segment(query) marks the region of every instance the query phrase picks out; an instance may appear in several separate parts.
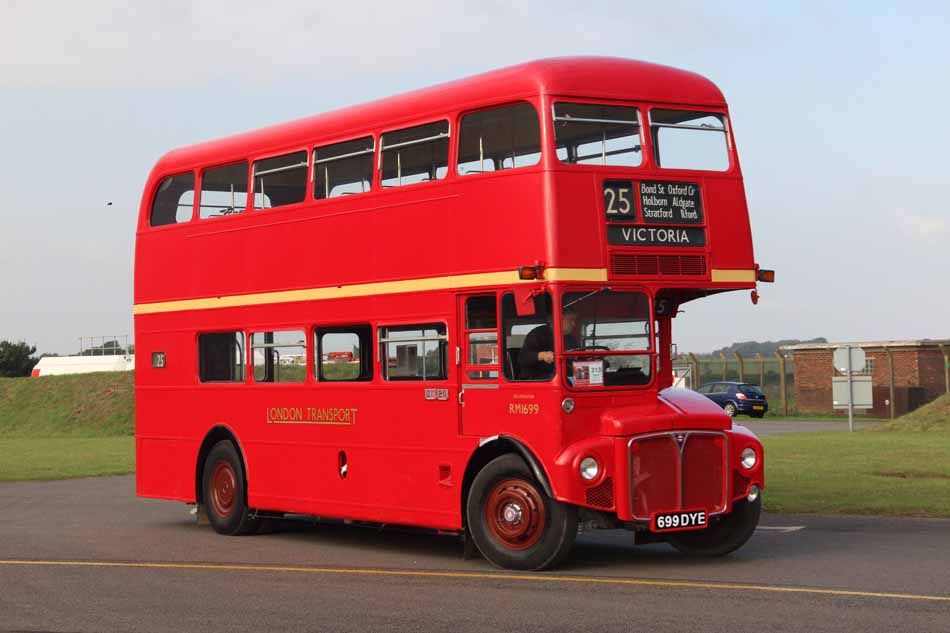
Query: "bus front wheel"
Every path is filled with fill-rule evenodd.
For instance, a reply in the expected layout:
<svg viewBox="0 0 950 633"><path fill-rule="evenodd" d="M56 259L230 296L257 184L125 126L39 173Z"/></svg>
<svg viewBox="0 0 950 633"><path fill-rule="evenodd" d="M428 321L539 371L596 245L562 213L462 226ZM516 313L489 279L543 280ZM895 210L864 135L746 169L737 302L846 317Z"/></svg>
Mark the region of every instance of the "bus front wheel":
<svg viewBox="0 0 950 633"><path fill-rule="evenodd" d="M246 488L244 470L241 459L233 443L227 440L219 441L211 450L205 462L202 477L203 500L209 521L217 533L228 535L241 535L256 532L259 522L251 516L251 512L246 503Z"/></svg>
<svg viewBox="0 0 950 633"><path fill-rule="evenodd" d="M577 514L574 508L549 497L535 479L525 461L519 455L507 454L493 459L475 477L468 495L466 513L468 532L478 549L487 560L498 567L523 570L539 570L555 566L569 554L577 533Z"/></svg>

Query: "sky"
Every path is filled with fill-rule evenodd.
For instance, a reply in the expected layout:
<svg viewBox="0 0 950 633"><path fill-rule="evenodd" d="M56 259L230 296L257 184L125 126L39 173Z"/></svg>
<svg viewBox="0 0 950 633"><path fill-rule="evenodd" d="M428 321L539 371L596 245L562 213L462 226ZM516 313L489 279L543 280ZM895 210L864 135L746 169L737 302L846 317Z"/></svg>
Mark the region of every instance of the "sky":
<svg viewBox="0 0 950 633"><path fill-rule="evenodd" d="M727 98L745 180L757 262L777 271L776 284L760 286L761 301L753 307L747 292L727 293L686 304L673 329L679 351L707 352L736 341L823 337L836 341L950 337L950 218L947 210L949 126L922 114L950 102L950 6L947 2L705 3L673 0L662 3L529 1L340 3L311 0L264 3L233 0L64 2L0 0L0 339L27 340L42 352L75 353L81 336L132 334L132 276L135 218L146 177L155 161L169 149L361 102L537 58L568 55L609 55L651 61L699 72L716 82Z"/></svg>

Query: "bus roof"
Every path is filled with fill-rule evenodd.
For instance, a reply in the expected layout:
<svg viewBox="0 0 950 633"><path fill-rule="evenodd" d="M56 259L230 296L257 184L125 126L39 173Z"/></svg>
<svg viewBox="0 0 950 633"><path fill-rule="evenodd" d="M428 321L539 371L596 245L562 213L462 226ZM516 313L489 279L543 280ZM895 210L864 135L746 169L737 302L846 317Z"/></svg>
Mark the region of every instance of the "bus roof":
<svg viewBox="0 0 950 633"><path fill-rule="evenodd" d="M540 94L579 97L648 101L718 107L725 107L724 96L711 81L698 74L652 63L611 57L560 57L529 62L378 100L173 150L160 159L154 170L166 173L188 169L204 163L217 163L245 156L250 152L260 154L298 144L339 140L344 136L396 125L430 115L436 115L489 103L518 99Z"/></svg>

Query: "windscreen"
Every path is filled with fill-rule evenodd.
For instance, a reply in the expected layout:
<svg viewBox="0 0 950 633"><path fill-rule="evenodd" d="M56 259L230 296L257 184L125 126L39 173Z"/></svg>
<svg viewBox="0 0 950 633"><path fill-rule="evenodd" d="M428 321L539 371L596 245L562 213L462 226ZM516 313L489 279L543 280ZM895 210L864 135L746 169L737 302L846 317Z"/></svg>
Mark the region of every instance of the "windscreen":
<svg viewBox="0 0 950 633"><path fill-rule="evenodd" d="M562 316L563 350L567 354L566 369L569 384L578 388L593 388L605 386L646 385L650 382L652 360L649 301L645 294L638 292L624 292L603 289L594 291L565 292L562 302Z"/></svg>

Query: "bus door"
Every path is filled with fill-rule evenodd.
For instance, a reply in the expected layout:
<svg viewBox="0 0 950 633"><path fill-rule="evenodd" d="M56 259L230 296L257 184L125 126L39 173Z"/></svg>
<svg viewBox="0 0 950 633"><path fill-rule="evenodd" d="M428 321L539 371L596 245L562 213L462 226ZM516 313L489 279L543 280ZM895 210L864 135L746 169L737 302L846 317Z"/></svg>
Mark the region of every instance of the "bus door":
<svg viewBox="0 0 950 633"><path fill-rule="evenodd" d="M482 293L459 296L459 380L459 396L461 429L462 435L478 435L491 434L496 427L501 409L501 399L499 379L501 367L498 320L498 302L496 293Z"/></svg>

